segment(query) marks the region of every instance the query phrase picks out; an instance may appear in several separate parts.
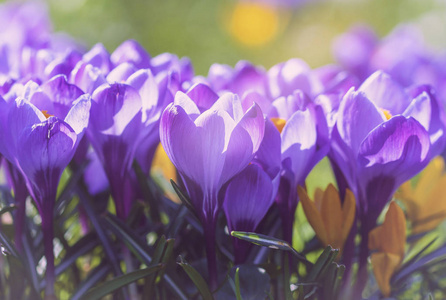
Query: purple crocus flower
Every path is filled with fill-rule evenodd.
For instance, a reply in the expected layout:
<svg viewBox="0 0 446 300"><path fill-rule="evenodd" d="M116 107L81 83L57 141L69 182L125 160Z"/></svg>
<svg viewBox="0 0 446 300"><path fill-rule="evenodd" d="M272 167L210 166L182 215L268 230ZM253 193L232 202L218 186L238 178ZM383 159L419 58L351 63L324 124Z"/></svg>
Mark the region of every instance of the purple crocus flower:
<svg viewBox="0 0 446 300"><path fill-rule="evenodd" d="M141 131L141 140L136 152L136 158L142 169L147 174L149 174L155 152L160 141L159 134L159 126L161 114L169 103L173 102L173 97L168 87L169 79L169 74L160 74L155 78L149 69L143 69L134 73L127 79L127 83L136 89L143 100L142 103L142 120L143 128Z"/></svg>
<svg viewBox="0 0 446 300"><path fill-rule="evenodd" d="M351 189L357 200L357 216L361 223L360 272L358 282L358 287L360 291L364 282L368 252L368 234L376 225L376 220L384 207L390 200L399 185L412 177L426 166L432 156L431 138L428 131L417 119L416 114L398 115L392 117L388 120L383 111L373 102L368 98L365 92L351 89L344 97L340 105L337 117L337 121L332 132L332 149L329 155L340 187ZM354 246L352 237L347 243L344 253L347 259ZM431 115L426 109L421 115L427 118ZM415 105L418 109L430 107L429 105ZM428 104L427 100L417 99L413 101ZM432 122L428 121L424 123L430 124ZM372 89L376 92L380 90Z"/></svg>
<svg viewBox="0 0 446 300"><path fill-rule="evenodd" d="M186 91L190 88L192 80L193 80L194 72L193 66L189 58L185 57L179 59L176 55L169 53L164 53L152 58L150 62L151 66L151 70L155 77L164 76L168 75L170 80L169 85L170 92L174 95L178 91Z"/></svg>
<svg viewBox="0 0 446 300"><path fill-rule="evenodd" d="M210 109L201 114L196 104L184 93L178 92L173 103L168 106L161 117L160 132L161 143L167 154L180 173L194 207L201 220L205 234L209 273L211 286L215 288L217 284L215 245L215 232L217 216L223 203L225 191L228 181L246 167L251 161L263 138L265 123L262 112L258 106L254 105L244 113L238 96L230 93L221 96Z"/></svg>
<svg viewBox="0 0 446 300"><path fill-rule="evenodd" d="M264 138L260 146L252 163L230 181L227 189L223 206L227 220L229 231L241 231L254 232L259 224L274 202L277 192L280 180L280 167L281 163L280 140L280 134L273 123L266 119ZM244 263L246 259L252 244L233 237L232 239L234 250L235 264L239 264Z"/></svg>
<svg viewBox="0 0 446 300"><path fill-rule="evenodd" d="M138 91L129 85L121 83L104 84L97 88L92 96L93 101L91 106L90 123L87 133L88 137L102 164L109 180L112 195L115 202L117 216L124 220L129 213L132 202L132 195L131 186L129 182L129 174L134 157L137 145L140 140L140 132L142 128L141 115L142 102Z"/></svg>
<svg viewBox="0 0 446 300"><path fill-rule="evenodd" d="M254 66L249 61L239 61L233 69L229 65L214 64L210 67L207 80L211 87L216 91L221 93L228 92L236 93L242 97L246 92L253 91L257 92L262 95L267 95L267 74L263 67Z"/></svg>
<svg viewBox="0 0 446 300"><path fill-rule="evenodd" d="M295 91L293 95L286 97L280 97L273 102L273 107L268 116L277 122L282 122L281 139L281 159L282 163L281 180L279 188L279 192L276 200L282 217L284 240L291 242L295 211L298 203L297 186L304 185L306 177L312 169L329 151L328 128L324 114L321 108L313 103L300 91ZM286 121L285 125L282 124Z"/></svg>
<svg viewBox="0 0 446 300"><path fill-rule="evenodd" d="M378 70L382 70L391 75L393 79L404 87L408 87L412 85L429 84L435 87L439 94L442 101L445 99L446 91L443 87L446 76L444 69L445 57L444 53L439 55L430 49L424 42L422 34L416 26L408 24L398 26L387 36L380 40L371 28L364 26L356 26L346 33L340 36L334 43L334 55L339 63L343 67L355 75L362 81L374 72Z"/></svg>
<svg viewBox="0 0 446 300"><path fill-rule="evenodd" d="M54 295L54 280L53 227L53 217L57 188L61 174L72 158L87 126L89 117L90 101L89 97L83 96L73 102L71 108L64 119L53 116L48 117L29 101L22 98L18 98L8 103L0 102L2 110L8 111L3 116L1 129L0 152L21 171L25 179L28 190L35 202L42 219L42 226L45 254L47 262L46 279L46 296Z"/></svg>
<svg viewBox="0 0 446 300"><path fill-rule="evenodd" d="M338 63L349 71L356 75L362 82L370 74L369 63L374 50L378 43L378 38L372 29L364 25L357 25L349 30L349 31L338 37L333 44L333 49L334 55Z"/></svg>
<svg viewBox="0 0 446 300"><path fill-rule="evenodd" d="M266 214L268 210L274 202L273 193L273 185L270 177L258 165L252 164L232 179L228 185L225 198L223 205L227 220L228 228L230 232L234 230L241 231L253 232ZM250 243L240 240L236 238L232 238L234 250L235 264L242 264L246 259L250 249Z"/></svg>
<svg viewBox="0 0 446 300"><path fill-rule="evenodd" d="M311 98L322 92L323 88L320 82L306 62L300 59L295 58L275 65L268 72L268 83L269 97L273 100L277 99L278 97L292 95L294 91L299 89Z"/></svg>
<svg viewBox="0 0 446 300"><path fill-rule="evenodd" d="M117 47L113 53L112 53L110 58L114 66L116 66L125 62L133 64L135 68L139 69L150 68L150 56L147 52L137 41L133 40L127 40Z"/></svg>

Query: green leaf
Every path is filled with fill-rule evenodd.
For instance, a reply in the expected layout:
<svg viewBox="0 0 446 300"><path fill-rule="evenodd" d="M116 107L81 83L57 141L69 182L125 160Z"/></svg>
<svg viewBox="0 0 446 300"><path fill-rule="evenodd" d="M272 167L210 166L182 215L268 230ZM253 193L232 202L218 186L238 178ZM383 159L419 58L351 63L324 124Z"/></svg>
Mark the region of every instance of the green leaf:
<svg viewBox="0 0 446 300"><path fill-rule="evenodd" d="M407 261L403 263L403 264L400 269L404 269L405 267L410 265L414 262L418 260L421 256L429 247L433 245L438 238L438 237L439 236L435 237L423 247L420 251Z"/></svg>
<svg viewBox="0 0 446 300"><path fill-rule="evenodd" d="M179 255L180 262L178 263L185 271L194 284L197 288L199 292L202 296L204 300L211 300L214 298L213 297L206 282L200 274L189 264L180 256Z"/></svg>
<svg viewBox="0 0 446 300"><path fill-rule="evenodd" d="M327 246L319 257L316 262L311 269L306 279L307 282L317 281L317 280L321 274L323 274L325 269L331 264L337 255L339 251L335 249L334 250L331 246Z"/></svg>
<svg viewBox="0 0 446 300"><path fill-rule="evenodd" d="M104 219L106 225L108 229L114 233L118 239L125 243L129 250L143 263L149 266L152 262L152 258L149 254L149 249L146 244L142 242L140 238L125 224L112 215L107 215Z"/></svg>
<svg viewBox="0 0 446 300"><path fill-rule="evenodd" d="M237 266L235 273L235 287L236 299L238 300L242 300L242 298L240 290L240 283L239 272L240 268L238 267Z"/></svg>
<svg viewBox="0 0 446 300"><path fill-rule="evenodd" d="M91 288L94 286L101 280L110 272L112 268L110 264L106 261L103 261L101 264L89 272L88 277L84 280L81 283L71 297L71 300L79 300L83 299L84 294Z"/></svg>
<svg viewBox="0 0 446 300"><path fill-rule="evenodd" d="M194 208L189 198L186 193L184 193L178 185L171 179L170 180L170 181L173 187L179 198L186 207L190 210L196 215L195 209Z"/></svg>
<svg viewBox="0 0 446 300"><path fill-rule="evenodd" d="M20 258L20 256L13 243L1 230L0 232L0 242L6 251L3 251L5 254L15 256L13 257Z"/></svg>
<svg viewBox="0 0 446 300"><path fill-rule="evenodd" d="M150 181L150 177L147 177L144 173L139 164L135 159L133 165L133 170L134 170L143 196L149 205L150 209L149 211L151 219L156 223L160 223L161 221L159 206L159 201L157 201L158 197L153 193L154 185Z"/></svg>
<svg viewBox="0 0 446 300"><path fill-rule="evenodd" d="M312 266L312 263L310 262L302 255L293 248L286 242L282 240L264 235L252 232L232 231L231 234L232 236L252 243L261 246L267 247L273 249L288 251L292 252L300 261L304 263L308 266Z"/></svg>
<svg viewBox="0 0 446 300"><path fill-rule="evenodd" d="M283 267L284 271L283 278L283 286L285 297L286 300L291 300L293 299L290 288L290 279L289 260L289 256L288 254L284 254L283 257Z"/></svg>
<svg viewBox="0 0 446 300"><path fill-rule="evenodd" d="M165 266L162 264L158 264L153 266L152 266L145 269L139 270L129 273L123 275L115 278L104 283L88 291L81 299L88 300L93 300L100 299L105 296L111 293L120 288L154 273L162 269Z"/></svg>
<svg viewBox="0 0 446 300"><path fill-rule="evenodd" d="M91 251L99 244L98 237L94 232L90 232L78 241L71 247L67 251L67 253L62 261L56 266L55 270L56 276L62 273L73 264L74 264L79 257L82 256Z"/></svg>
<svg viewBox="0 0 446 300"><path fill-rule="evenodd" d="M130 251L137 257L139 261L147 265L150 265L156 262L149 253L149 248L129 227L114 216L109 214L104 218L105 224L116 236L117 238L125 243ZM161 238L165 240L163 247L154 251L156 252L160 252L164 253L160 262L166 262L173 249L174 240ZM166 283L173 292L181 299L187 299L186 295L176 283L168 276L164 274L163 278Z"/></svg>
<svg viewBox="0 0 446 300"><path fill-rule="evenodd" d="M239 281L240 297L244 300L250 300L265 299L271 291L271 279L266 270L258 265L246 264L232 267L227 275L227 279L219 290L214 293L214 297L217 299L233 299L235 294L237 296L236 282ZM236 274L238 274L238 280Z"/></svg>
<svg viewBox="0 0 446 300"><path fill-rule="evenodd" d="M122 275L121 269L119 265L119 261L114 249L111 243L110 238L105 232L104 228L101 225L99 217L91 205L92 201L89 194L83 189L78 189L77 191L79 198L80 203L82 204L88 217L90 220L98 236L98 237L102 244L106 255L113 268L113 270L116 276Z"/></svg>

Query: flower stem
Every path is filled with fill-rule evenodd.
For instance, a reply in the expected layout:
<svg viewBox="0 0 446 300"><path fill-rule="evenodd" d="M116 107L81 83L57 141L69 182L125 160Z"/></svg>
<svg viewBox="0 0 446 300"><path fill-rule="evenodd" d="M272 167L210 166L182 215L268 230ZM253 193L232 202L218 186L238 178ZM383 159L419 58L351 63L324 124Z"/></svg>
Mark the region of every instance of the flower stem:
<svg viewBox="0 0 446 300"><path fill-rule="evenodd" d="M42 218L42 228L44 244L44 250L45 256L47 263L45 277L46 281L45 294L46 297L54 295L55 270L54 262L53 241L54 234L53 223L53 218Z"/></svg>
<svg viewBox="0 0 446 300"><path fill-rule="evenodd" d="M217 260L216 256L215 237L215 223L216 222L212 221L207 223L208 227L204 221L204 231L206 251L208 265L209 285L211 290L215 290L218 286L217 271Z"/></svg>

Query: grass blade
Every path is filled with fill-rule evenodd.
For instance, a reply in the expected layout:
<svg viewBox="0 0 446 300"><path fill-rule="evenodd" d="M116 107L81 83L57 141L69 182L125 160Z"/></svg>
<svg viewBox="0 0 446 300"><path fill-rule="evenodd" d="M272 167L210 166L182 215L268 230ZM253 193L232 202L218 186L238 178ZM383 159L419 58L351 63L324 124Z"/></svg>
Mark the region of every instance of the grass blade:
<svg viewBox="0 0 446 300"><path fill-rule="evenodd" d="M88 291L81 299L88 300L95 300L100 299L105 296L117 290L118 289L138 280L146 277L162 269L164 266L163 264L159 264L147 268L122 275L104 283Z"/></svg>
<svg viewBox="0 0 446 300"><path fill-rule="evenodd" d="M312 266L312 263L310 262L302 255L293 248L286 242L282 240L264 235L252 232L232 231L231 234L232 236L252 243L261 246L267 247L273 249L288 251L292 252L300 261L304 263L308 266Z"/></svg>
<svg viewBox="0 0 446 300"><path fill-rule="evenodd" d="M200 274L189 264L180 256L180 262L178 263L185 271L194 284L197 288L204 300L211 300L214 298L213 297L206 282Z"/></svg>

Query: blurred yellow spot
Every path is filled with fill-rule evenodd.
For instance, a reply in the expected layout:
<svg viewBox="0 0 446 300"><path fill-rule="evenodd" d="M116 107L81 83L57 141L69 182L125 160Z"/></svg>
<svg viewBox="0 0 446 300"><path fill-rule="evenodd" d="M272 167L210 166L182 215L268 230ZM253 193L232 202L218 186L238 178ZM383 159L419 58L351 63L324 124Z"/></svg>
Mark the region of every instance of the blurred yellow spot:
<svg viewBox="0 0 446 300"><path fill-rule="evenodd" d="M280 133L281 133L286 123L286 120L279 118L271 118L271 120L274 124Z"/></svg>
<svg viewBox="0 0 446 300"><path fill-rule="evenodd" d="M416 234L429 231L437 227L446 217L446 194L443 189L446 185L446 175L444 172L445 163L443 157L439 156L432 160L428 166L423 170L415 187L408 181L401 185L400 189L396 196L398 199L402 200L406 208L407 216L411 222L412 228L412 233Z"/></svg>
<svg viewBox="0 0 446 300"><path fill-rule="evenodd" d="M394 202L391 202L382 225L378 226L369 233L369 241L368 246L370 250L377 250L377 252L371 255L371 261L374 274L378 285L383 295L387 297L390 295L391 291L390 280L393 274L399 267L403 260L405 251L406 235L406 221L403 210Z"/></svg>
<svg viewBox="0 0 446 300"><path fill-rule="evenodd" d="M55 116L51 114L50 113L49 115L47 110L41 110L41 111L44 115L46 119L47 117L47 119L52 116Z"/></svg>
<svg viewBox="0 0 446 300"><path fill-rule="evenodd" d="M178 197L171 187L170 180L171 179L177 182L177 175L175 166L173 165L162 146L161 142L156 149L151 169L151 174L156 177L161 174L165 182L161 184L161 185L164 190L164 192L167 197L175 202L180 203L180 201Z"/></svg>
<svg viewBox="0 0 446 300"><path fill-rule="evenodd" d="M265 4L255 3L239 2L234 9L230 21L230 26L229 28L232 35L240 42L248 46L259 46L264 45L272 40L277 34L279 27L279 15L276 8Z"/></svg>
<svg viewBox="0 0 446 300"><path fill-rule="evenodd" d="M354 221L355 213L355 199L353 194L350 190L346 190L345 200L342 206L339 194L335 187L331 184L324 190L316 189L314 198L315 202L310 200L307 193L304 188L298 186L298 194L305 214L309 222L319 239L325 246L330 245L334 248L340 249L341 254L345 242L348 236Z"/></svg>
<svg viewBox="0 0 446 300"><path fill-rule="evenodd" d="M381 110L385 116L388 121L392 116L389 110L388 110L381 108Z"/></svg>

